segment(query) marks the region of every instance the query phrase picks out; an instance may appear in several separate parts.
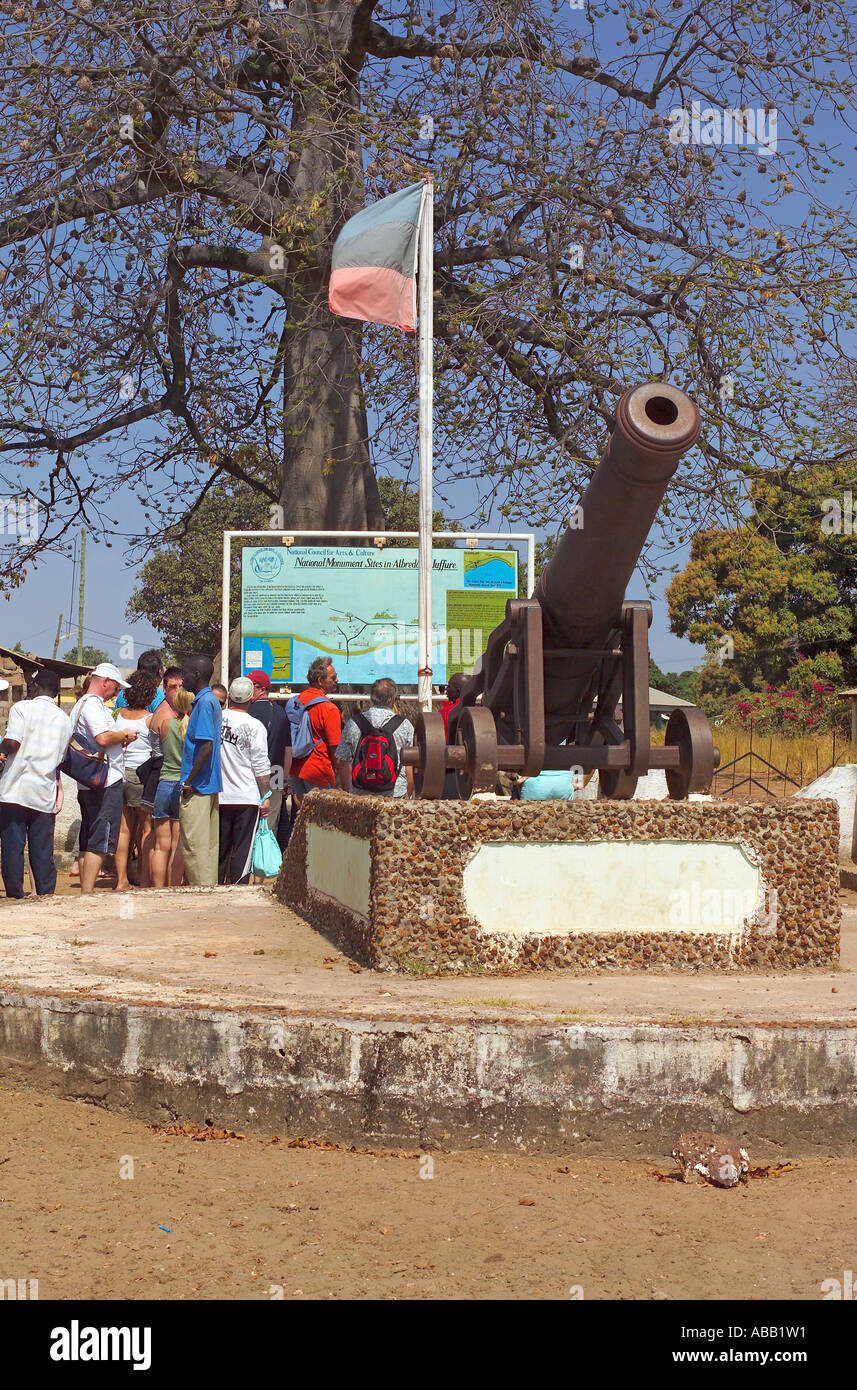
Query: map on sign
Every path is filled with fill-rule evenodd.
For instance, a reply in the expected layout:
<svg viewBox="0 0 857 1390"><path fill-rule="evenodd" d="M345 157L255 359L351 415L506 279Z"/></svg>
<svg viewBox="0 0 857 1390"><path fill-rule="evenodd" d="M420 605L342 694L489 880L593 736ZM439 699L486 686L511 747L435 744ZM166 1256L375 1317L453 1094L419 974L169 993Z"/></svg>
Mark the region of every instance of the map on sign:
<svg viewBox="0 0 857 1390"><path fill-rule="evenodd" d="M246 547L242 550L242 672L264 669L274 683L305 683L308 666L317 656L329 654L342 684L368 684L385 675L404 685L417 684L418 586L416 548L336 547ZM433 684L443 684L453 671L470 672L494 628L504 618L506 601L517 594L517 553L513 550L434 549L433 558L432 606L433 616L432 653Z"/></svg>

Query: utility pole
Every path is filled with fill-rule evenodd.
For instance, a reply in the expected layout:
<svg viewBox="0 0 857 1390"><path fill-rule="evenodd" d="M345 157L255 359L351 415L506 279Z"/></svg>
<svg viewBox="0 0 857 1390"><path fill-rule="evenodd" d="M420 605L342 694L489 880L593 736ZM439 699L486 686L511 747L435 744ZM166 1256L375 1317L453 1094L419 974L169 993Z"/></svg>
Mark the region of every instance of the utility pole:
<svg viewBox="0 0 857 1390"><path fill-rule="evenodd" d="M59 617L56 635L53 650L53 659L56 660L57 656L62 626L63 615L61 613Z"/></svg>
<svg viewBox="0 0 857 1390"><path fill-rule="evenodd" d="M78 634L77 655L77 665L83 665L84 613L86 532L82 527L81 536L81 546L79 592Z"/></svg>

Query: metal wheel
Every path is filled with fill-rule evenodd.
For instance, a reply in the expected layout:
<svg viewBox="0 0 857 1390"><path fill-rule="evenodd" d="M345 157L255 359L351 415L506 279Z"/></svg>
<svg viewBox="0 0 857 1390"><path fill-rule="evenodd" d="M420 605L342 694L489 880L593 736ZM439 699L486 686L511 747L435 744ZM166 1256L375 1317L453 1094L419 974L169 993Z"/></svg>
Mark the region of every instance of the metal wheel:
<svg viewBox="0 0 857 1390"><path fill-rule="evenodd" d="M459 798L468 799L476 792L491 791L495 789L498 767L498 752L496 728L493 713L476 705L462 709L457 722L456 733L456 743L466 748L466 760L464 768L455 770Z"/></svg>
<svg viewBox="0 0 857 1390"><path fill-rule="evenodd" d="M419 761L414 767L414 786L417 797L428 799L438 799L442 797L446 765L446 737L442 715L437 712L420 713L416 721L414 742L419 750Z"/></svg>
<svg viewBox="0 0 857 1390"><path fill-rule="evenodd" d="M666 777L670 798L683 799L692 793L707 792L712 780L716 763L712 733L707 718L701 710L695 707L675 709L668 720L664 743L668 746L677 746L680 750L680 768L666 770Z"/></svg>
<svg viewBox="0 0 857 1390"><path fill-rule="evenodd" d="M623 800L632 799L637 786L638 777L624 770L612 768L614 769L599 769L599 798Z"/></svg>

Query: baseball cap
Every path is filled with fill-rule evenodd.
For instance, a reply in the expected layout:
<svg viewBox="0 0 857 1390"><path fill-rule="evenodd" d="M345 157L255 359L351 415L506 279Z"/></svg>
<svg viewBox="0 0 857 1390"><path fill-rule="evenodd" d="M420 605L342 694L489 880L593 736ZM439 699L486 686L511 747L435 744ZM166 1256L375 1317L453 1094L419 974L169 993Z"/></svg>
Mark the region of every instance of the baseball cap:
<svg viewBox="0 0 857 1390"><path fill-rule="evenodd" d="M119 684L122 689L126 690L130 688L129 683L122 676L119 670L114 664L108 662L104 662L97 665L94 669L91 674L95 676L114 681Z"/></svg>
<svg viewBox="0 0 857 1390"><path fill-rule="evenodd" d="M247 679L256 684L263 687L264 689L269 690L271 685L270 677L262 670L254 670L247 673Z"/></svg>
<svg viewBox="0 0 857 1390"><path fill-rule="evenodd" d="M241 704L249 703L253 699L254 691L253 681L248 677L236 677L232 682L229 688L229 698L236 703Z"/></svg>

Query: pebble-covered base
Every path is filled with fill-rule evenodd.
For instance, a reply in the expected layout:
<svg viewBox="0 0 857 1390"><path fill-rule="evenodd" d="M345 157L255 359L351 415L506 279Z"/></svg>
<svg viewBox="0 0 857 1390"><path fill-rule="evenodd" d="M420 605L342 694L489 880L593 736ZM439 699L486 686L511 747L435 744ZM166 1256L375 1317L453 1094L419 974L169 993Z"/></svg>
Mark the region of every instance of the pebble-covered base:
<svg viewBox="0 0 857 1390"><path fill-rule="evenodd" d="M765 805L674 802L521 803L504 800L460 802L358 797L334 790L306 795L276 884L276 896L361 963L373 968L421 973L508 973L531 969L620 971L765 970L832 966L838 962L841 918L838 871L838 810L835 802L782 800ZM464 868L480 844L494 841L543 843L594 840L732 841L740 844L760 869L767 890L777 890L775 931L769 922L750 922L736 935L671 932L624 933L619 922L615 934L527 935L505 938L487 934L466 911L463 893ZM369 839L371 871L369 920L307 886L306 835L310 823Z"/></svg>

